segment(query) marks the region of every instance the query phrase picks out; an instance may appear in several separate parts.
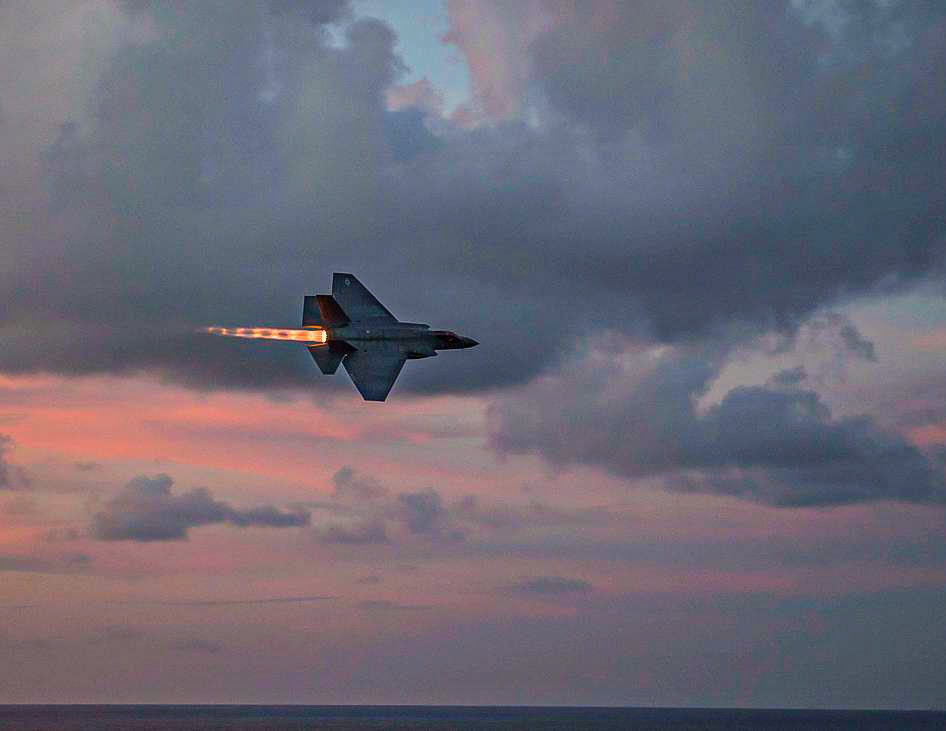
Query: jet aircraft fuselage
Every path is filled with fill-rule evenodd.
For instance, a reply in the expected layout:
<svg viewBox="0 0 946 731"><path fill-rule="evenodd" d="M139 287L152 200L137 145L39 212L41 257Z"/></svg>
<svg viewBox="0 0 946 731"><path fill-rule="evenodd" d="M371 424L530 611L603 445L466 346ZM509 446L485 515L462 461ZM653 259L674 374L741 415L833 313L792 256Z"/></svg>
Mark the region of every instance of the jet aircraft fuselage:
<svg viewBox="0 0 946 731"><path fill-rule="evenodd" d="M452 332L440 330L436 331L430 330L428 325L413 323L399 323L395 326L349 326L325 329L327 343L343 341L360 350L376 350L381 342L390 344L392 352L402 352L407 359L425 358L437 355L436 350L468 348L477 345L476 341L458 335Z"/></svg>

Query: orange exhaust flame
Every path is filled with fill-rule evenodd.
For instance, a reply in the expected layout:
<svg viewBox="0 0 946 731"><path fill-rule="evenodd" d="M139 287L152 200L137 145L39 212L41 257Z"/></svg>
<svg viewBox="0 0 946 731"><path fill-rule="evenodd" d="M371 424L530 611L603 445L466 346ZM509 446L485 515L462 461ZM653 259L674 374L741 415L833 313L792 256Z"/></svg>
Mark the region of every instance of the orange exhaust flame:
<svg viewBox="0 0 946 731"><path fill-rule="evenodd" d="M214 335L258 339L278 340L303 342L310 345L324 344L327 340L327 333L321 329L296 329L253 327L230 328L213 326L202 329L205 332Z"/></svg>

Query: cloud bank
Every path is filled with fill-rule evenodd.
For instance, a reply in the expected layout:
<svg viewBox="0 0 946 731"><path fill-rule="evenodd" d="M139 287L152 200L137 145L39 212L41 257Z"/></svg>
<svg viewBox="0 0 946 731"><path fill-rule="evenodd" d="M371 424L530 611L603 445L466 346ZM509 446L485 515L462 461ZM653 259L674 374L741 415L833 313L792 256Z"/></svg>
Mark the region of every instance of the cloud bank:
<svg viewBox="0 0 946 731"><path fill-rule="evenodd" d="M466 495L453 499L445 498L441 491L431 487L393 493L379 481L346 465L340 468L331 478L337 490L330 502L314 504L310 506L321 516L314 519L316 535L322 543L343 545L400 544L415 542L441 545L506 534L513 534L524 529L561 526L576 520L576 516L535 502L525 506L517 505L484 504L476 495ZM371 486L368 492L348 489L352 485ZM337 489L340 484L347 487L342 490Z"/></svg>
<svg viewBox="0 0 946 731"><path fill-rule="evenodd" d="M661 477L670 489L730 495L778 506L818 506L887 500L941 504L946 502L946 482L942 468L899 434L883 430L869 417L835 418L817 393L802 386L803 371L782 372L767 385L734 387L717 403L701 411L698 404L719 372L722 359L704 351L685 348L665 349L591 353L555 374L544 377L517 394L492 403L489 416L492 446L503 453L537 453L554 465L591 464L628 478Z"/></svg>
<svg viewBox="0 0 946 731"><path fill-rule="evenodd" d="M468 128L437 116L429 103L389 110L386 100L403 71L391 29L377 20L353 20L344 4L201 2L168 9L157 3L131 3L102 10L117 30L105 39L98 25L69 38L96 51L62 99L27 53L13 51L2 59L17 87L1 86L4 147L19 152L0 180L29 220L4 224L0 371L77 373L146 371L199 387L335 389L336 379L319 379L303 350L199 337L192 333L201 324L295 323L302 294L324 287L333 268L356 271L398 315L453 326L484 344L443 368L419 364L404 376L402 392L473 391L526 382L560 362L588 330L614 329L646 342L681 342L703 337L793 329L826 306L942 277L946 254L939 140L944 137L945 12L939 3L863 4L839 8L844 22L830 27L790 2L745 7L711 3L548 2L452 4L453 38L469 60L487 122ZM26 4L7 4L0 25L12 44L29 26L36 45L60 43L48 18ZM57 104L34 119L25 99L49 97ZM343 42L331 43L328 22Z"/></svg>
<svg viewBox="0 0 946 731"><path fill-rule="evenodd" d="M256 526L277 528L305 526L310 522L310 513L301 509L283 511L269 504L243 510L234 508L224 501L216 500L207 489L197 488L178 495L172 494L173 479L164 473L153 477L139 476L128 482L117 495L106 503L103 510L93 515L92 532L96 538L106 541L136 541L140 542L185 540L191 528L214 524L227 523L240 527Z"/></svg>

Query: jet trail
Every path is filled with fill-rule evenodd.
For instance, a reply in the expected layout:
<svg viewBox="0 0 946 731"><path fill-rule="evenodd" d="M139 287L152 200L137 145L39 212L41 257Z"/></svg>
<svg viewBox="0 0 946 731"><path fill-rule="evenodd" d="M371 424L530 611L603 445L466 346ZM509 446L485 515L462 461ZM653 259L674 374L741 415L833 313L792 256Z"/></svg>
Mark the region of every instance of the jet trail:
<svg viewBox="0 0 946 731"><path fill-rule="evenodd" d="M297 329L254 327L229 328L216 326L204 328L203 332L221 336L303 342L314 344L326 344L327 336L323 329Z"/></svg>

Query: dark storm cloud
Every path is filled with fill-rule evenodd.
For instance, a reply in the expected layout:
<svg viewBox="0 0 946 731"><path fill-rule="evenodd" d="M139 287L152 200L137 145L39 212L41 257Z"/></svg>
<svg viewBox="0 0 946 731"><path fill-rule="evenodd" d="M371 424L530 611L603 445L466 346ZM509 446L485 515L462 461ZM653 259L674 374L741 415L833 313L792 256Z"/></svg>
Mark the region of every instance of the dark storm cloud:
<svg viewBox="0 0 946 731"><path fill-rule="evenodd" d="M399 316L463 330L484 343L476 350L410 366L400 380L401 391L474 390L525 381L558 363L587 331L609 328L663 342L779 327L787 332L830 303L912 284L943 273L946 172L939 140L946 136L946 61L943 5L918 2L844 5L845 22L831 32L787 3L522 3L496 15L503 18L543 6L552 20L523 48L522 104L529 119L464 130L405 109L392 116L384 107L385 94L402 69L391 30L375 20L349 24L341 47L285 9L296 6L319 24L346 16L341 4L203 2L139 7L152 36L118 48L44 153L55 209L33 206L36 236L6 234L2 276L4 348L0 368L7 371L107 372L145 370L200 387L344 387L337 379L320 379L302 348L194 336L198 325L298 323L300 295L327 287L332 269L354 270ZM28 85L32 71L25 62L10 73ZM486 3L471 5L472 21L489 16ZM18 33L15 13L3 31Z"/></svg>
<svg viewBox="0 0 946 731"><path fill-rule="evenodd" d="M508 591L518 593L531 594L539 596L559 596L573 594L586 594L594 591L591 583L585 580L556 576L539 576L539 577L524 579L517 583L507 587Z"/></svg>
<svg viewBox="0 0 946 731"><path fill-rule="evenodd" d="M173 480L165 473L154 477L138 476L125 485L116 497L107 502L103 510L93 516L92 531L96 538L108 541L132 540L142 542L186 539L190 528L219 523L229 523L237 526L294 527L308 525L311 514L301 509L282 511L272 506L261 506L245 510L234 509L228 503L214 499L208 490L199 488L174 496L171 491Z"/></svg>
<svg viewBox="0 0 946 731"><path fill-rule="evenodd" d="M601 466L618 475L634 478L663 475L669 488L730 495L779 506L813 506L888 500L921 503L946 503L944 470L899 434L884 431L869 417L835 418L816 392L799 387L797 378L782 374L765 386L739 387L728 391L719 403L700 411L697 404L719 372L719 359L686 349L666 349L662 352L638 351L632 355L610 353L592 355L510 397L494 403L489 413L492 444L502 452L536 453L558 466L580 463Z"/></svg>
<svg viewBox="0 0 946 731"><path fill-rule="evenodd" d="M598 166L587 180L581 159L565 160L576 141L553 154L571 172L567 182L559 170L536 170L525 189L534 194L546 185L544 217L521 196L515 250L504 263L514 265L522 247L544 249L547 256L524 285L535 285L554 268L560 268L548 291L568 291L568 306L555 309L555 316L569 320L568 308L582 308L583 288L591 289L592 307L607 320L643 314L661 338L675 338L733 321L786 327L835 297L870 290L888 275L891 285L943 264L942 196L930 182L942 175L939 152L926 146L943 133L945 55L941 51L942 5L895 3L887 10L861 10L835 41L782 2L745 7L719 3L544 3L558 21L532 44L533 83L565 118L611 139L612 166ZM515 198L517 175L530 163L530 151L543 144L539 134L511 155L510 172L495 178L503 196ZM495 215L474 219L485 228L498 228ZM896 173L894 179L875 178L883 170ZM891 36L902 33L900 44L887 43ZM883 112L873 102L888 100Z"/></svg>

